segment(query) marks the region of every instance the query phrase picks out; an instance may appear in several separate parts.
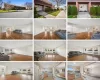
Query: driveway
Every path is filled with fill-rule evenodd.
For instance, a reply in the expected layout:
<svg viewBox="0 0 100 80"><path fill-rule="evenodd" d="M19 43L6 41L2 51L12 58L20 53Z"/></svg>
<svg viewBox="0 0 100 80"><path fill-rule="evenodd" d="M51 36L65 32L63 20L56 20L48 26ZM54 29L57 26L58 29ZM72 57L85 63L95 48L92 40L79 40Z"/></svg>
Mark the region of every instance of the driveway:
<svg viewBox="0 0 100 80"><path fill-rule="evenodd" d="M60 12L56 17L57 18L66 18L66 11L63 10L61 11Z"/></svg>
<svg viewBox="0 0 100 80"><path fill-rule="evenodd" d="M46 18L55 18L55 16L49 14L43 11L39 11L38 14L44 16Z"/></svg>
<svg viewBox="0 0 100 80"><path fill-rule="evenodd" d="M32 16L32 10L18 10L18 12L14 12L4 13L0 13L0 18L31 18Z"/></svg>
<svg viewBox="0 0 100 80"><path fill-rule="evenodd" d="M90 12L79 12L77 16L77 18L91 18L90 14L88 13Z"/></svg>

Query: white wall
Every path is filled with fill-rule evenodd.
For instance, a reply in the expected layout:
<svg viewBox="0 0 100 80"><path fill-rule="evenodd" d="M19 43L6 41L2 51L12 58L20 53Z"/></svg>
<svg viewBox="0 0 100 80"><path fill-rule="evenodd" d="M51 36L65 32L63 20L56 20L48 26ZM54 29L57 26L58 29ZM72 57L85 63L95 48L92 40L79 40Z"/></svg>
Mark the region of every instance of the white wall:
<svg viewBox="0 0 100 80"><path fill-rule="evenodd" d="M3 52L3 47L0 47L0 52Z"/></svg>
<svg viewBox="0 0 100 80"><path fill-rule="evenodd" d="M34 47L34 51L43 51L43 47L39 46L40 45L35 45Z"/></svg>
<svg viewBox="0 0 100 80"><path fill-rule="evenodd" d="M89 71L90 75L95 76L99 76L100 78L100 73L99 69L100 71L100 67L99 63L95 64L90 66L92 67L89 68L90 70L89 69L90 73ZM95 67L93 66L95 65Z"/></svg>
<svg viewBox="0 0 100 80"><path fill-rule="evenodd" d="M12 50L8 48L0 47L0 52L6 54L8 54L12 52Z"/></svg>
<svg viewBox="0 0 100 80"><path fill-rule="evenodd" d="M77 47L73 48L68 48L68 52L71 51L78 51L83 52L83 48Z"/></svg>
<svg viewBox="0 0 100 80"><path fill-rule="evenodd" d="M56 49L56 52L60 55L64 57L66 57L66 46L63 45L59 47Z"/></svg>
<svg viewBox="0 0 100 80"><path fill-rule="evenodd" d="M17 54L27 55L32 56L33 50L31 45L23 47L20 48L12 49L12 53L13 52Z"/></svg>
<svg viewBox="0 0 100 80"><path fill-rule="evenodd" d="M55 31L56 28L57 30L60 29L65 30L66 28L66 21L62 19L56 19L58 20L52 19L54 20L50 19L35 19L34 22L35 20L34 25L35 23L34 27L35 25L34 29L35 31L34 30L34 35L38 34L44 31L43 28L43 27L47 27L48 28L53 27Z"/></svg>
<svg viewBox="0 0 100 80"><path fill-rule="evenodd" d="M67 32L78 33L82 32L86 32L87 30L87 28L80 27L77 25L67 25Z"/></svg>
<svg viewBox="0 0 100 80"><path fill-rule="evenodd" d="M39 69L39 65L38 67L35 63L34 66L34 72L35 72L34 76L34 80L40 80L39 76L40 78L39 74L40 72Z"/></svg>
<svg viewBox="0 0 100 80"><path fill-rule="evenodd" d="M96 77L100 77L100 70L99 72L100 68L100 64L97 62L93 63L95 62L90 62L92 63L86 63L88 64L83 66L83 68L81 65L81 69L82 67L84 71L85 69L85 74L89 74L87 75L92 77L92 76ZM93 78L93 80L94 80L94 79Z"/></svg>
<svg viewBox="0 0 100 80"><path fill-rule="evenodd" d="M7 28L11 28L12 30L12 31L17 29L22 30L23 33L28 33L32 34L33 33L32 30L32 26L28 25L26 26L19 26L7 27L4 26L0 29L2 29L2 32L6 32Z"/></svg>

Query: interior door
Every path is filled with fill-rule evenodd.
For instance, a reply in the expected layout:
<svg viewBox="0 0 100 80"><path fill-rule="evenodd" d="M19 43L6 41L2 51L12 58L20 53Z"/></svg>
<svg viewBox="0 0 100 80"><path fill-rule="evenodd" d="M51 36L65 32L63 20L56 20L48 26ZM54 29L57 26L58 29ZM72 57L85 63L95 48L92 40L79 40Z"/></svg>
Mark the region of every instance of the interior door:
<svg viewBox="0 0 100 80"><path fill-rule="evenodd" d="M0 66L0 75L1 75L5 74L6 68L6 66Z"/></svg>
<svg viewBox="0 0 100 80"><path fill-rule="evenodd" d="M79 4L79 11L83 12L87 12L88 10L88 5L86 4Z"/></svg>

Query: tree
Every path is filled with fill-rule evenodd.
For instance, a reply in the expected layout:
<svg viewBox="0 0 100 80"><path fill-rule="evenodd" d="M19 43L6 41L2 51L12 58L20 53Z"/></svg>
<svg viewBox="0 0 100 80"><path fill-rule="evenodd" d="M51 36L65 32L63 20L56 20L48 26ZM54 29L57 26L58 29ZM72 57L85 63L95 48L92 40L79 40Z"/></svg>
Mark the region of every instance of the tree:
<svg viewBox="0 0 100 80"><path fill-rule="evenodd" d="M51 1L56 2L57 8L58 9L60 8L58 7L62 4L66 4L66 0L53 0Z"/></svg>
<svg viewBox="0 0 100 80"><path fill-rule="evenodd" d="M71 6L68 6L68 15L71 15Z"/></svg>
<svg viewBox="0 0 100 80"><path fill-rule="evenodd" d="M32 2L26 2L24 5L26 8L27 9L32 9Z"/></svg>
<svg viewBox="0 0 100 80"><path fill-rule="evenodd" d="M0 9L2 9L2 6L3 2L4 1L0 0Z"/></svg>
<svg viewBox="0 0 100 80"><path fill-rule="evenodd" d="M11 6L9 4L6 9L9 11L11 8ZM11 0L9 0L5 3L10 4L11 4Z"/></svg>

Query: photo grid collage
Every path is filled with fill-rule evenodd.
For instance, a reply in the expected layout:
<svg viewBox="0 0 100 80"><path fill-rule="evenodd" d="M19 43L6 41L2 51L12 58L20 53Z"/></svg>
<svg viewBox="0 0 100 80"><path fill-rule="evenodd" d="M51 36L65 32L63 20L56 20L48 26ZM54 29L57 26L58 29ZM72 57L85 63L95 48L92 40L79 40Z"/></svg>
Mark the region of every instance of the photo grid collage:
<svg viewBox="0 0 100 80"><path fill-rule="evenodd" d="M100 48L100 0L0 0L0 80L100 80Z"/></svg>

